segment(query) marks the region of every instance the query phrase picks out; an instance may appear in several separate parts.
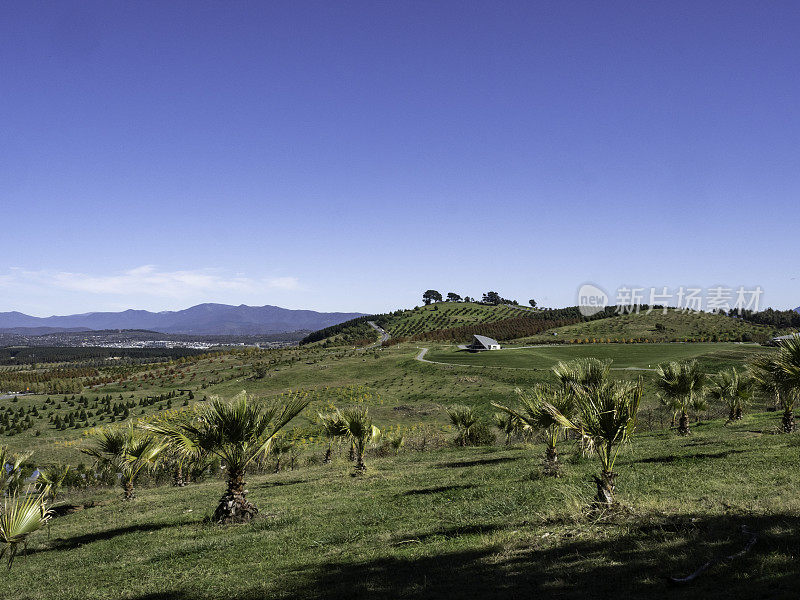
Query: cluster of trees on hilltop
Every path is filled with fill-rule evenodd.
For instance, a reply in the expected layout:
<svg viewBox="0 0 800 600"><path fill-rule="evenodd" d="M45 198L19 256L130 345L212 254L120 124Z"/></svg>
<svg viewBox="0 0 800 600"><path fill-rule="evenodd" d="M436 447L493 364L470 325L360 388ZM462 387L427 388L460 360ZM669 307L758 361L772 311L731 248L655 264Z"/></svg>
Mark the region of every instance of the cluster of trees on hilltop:
<svg viewBox="0 0 800 600"><path fill-rule="evenodd" d="M794 328L800 328L800 314L795 310L775 310L770 307L762 311L756 312L749 310L744 310L740 313L736 310L731 310L728 314L732 317L739 317L746 321L779 329Z"/></svg>
<svg viewBox="0 0 800 600"><path fill-rule="evenodd" d="M432 303L444 301L449 302L475 302L484 304L495 305L506 304L519 305L517 300L502 298L499 293L495 291L491 291L484 293L480 301L474 298L467 296L463 297L454 292L448 292L445 299L438 290L429 289L424 292L422 297L425 305L428 305ZM532 299L528 301L531 307L536 307L537 303Z"/></svg>

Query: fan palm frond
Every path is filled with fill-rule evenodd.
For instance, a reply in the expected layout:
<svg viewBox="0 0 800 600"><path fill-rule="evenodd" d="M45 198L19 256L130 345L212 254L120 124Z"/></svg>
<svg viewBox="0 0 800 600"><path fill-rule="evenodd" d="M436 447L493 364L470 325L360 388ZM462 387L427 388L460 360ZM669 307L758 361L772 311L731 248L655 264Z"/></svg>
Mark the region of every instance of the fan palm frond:
<svg viewBox="0 0 800 600"><path fill-rule="evenodd" d="M0 515L0 543L4 544L0 554L0 559L8 553L8 569L12 567L13 561L18 552L20 546L26 544L29 535L45 526L52 515L46 507L44 493L30 493L23 495L15 493L5 498Z"/></svg>

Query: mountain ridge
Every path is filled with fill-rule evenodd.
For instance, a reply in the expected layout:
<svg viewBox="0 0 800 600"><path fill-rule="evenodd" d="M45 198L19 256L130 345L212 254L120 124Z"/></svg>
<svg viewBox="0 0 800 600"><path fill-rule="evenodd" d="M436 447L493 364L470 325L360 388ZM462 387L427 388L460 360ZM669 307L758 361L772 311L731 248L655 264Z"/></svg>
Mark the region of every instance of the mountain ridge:
<svg viewBox="0 0 800 600"><path fill-rule="evenodd" d="M266 334L319 329L340 323L363 315L363 313L325 312L289 309L271 305L257 306L202 303L182 310L154 312L138 309L131 309L115 312L91 312L69 315L54 315L46 317L35 317L16 311L0 312L0 329L27 328L55 328L64 329L83 328L91 330L114 329L144 329L165 333L221 335Z"/></svg>

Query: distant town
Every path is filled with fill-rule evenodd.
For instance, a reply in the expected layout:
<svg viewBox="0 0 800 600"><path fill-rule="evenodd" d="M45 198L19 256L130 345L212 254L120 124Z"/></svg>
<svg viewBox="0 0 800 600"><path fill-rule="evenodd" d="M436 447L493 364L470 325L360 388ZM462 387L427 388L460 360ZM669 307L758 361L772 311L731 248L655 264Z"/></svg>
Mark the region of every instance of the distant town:
<svg viewBox="0 0 800 600"><path fill-rule="evenodd" d="M0 330L0 347L26 346L31 347L96 347L119 348L181 348L203 350L220 347L232 347L283 348L295 346L309 332L305 330L295 332L257 335L198 335L172 334L143 330L60 331L48 333L26 332L19 328L14 330Z"/></svg>

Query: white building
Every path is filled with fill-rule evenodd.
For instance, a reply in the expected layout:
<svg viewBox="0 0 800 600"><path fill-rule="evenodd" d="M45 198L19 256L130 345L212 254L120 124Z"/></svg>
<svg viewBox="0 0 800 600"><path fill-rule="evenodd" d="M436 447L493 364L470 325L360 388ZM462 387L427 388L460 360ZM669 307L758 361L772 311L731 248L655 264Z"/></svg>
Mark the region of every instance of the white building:
<svg viewBox="0 0 800 600"><path fill-rule="evenodd" d="M474 351L489 350L499 350L501 347L498 341L488 337L480 335L474 335L472 343L466 348Z"/></svg>

